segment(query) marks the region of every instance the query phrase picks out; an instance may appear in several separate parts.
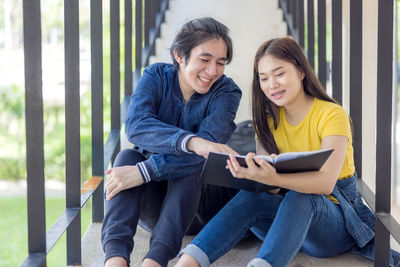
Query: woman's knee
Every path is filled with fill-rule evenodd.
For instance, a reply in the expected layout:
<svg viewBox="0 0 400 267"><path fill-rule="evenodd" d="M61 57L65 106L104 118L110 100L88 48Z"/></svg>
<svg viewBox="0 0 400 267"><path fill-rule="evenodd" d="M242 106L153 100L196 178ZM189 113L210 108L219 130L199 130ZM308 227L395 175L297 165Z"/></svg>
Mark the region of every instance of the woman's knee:
<svg viewBox="0 0 400 267"><path fill-rule="evenodd" d="M133 149L123 149L125 150L121 150L116 157L116 158L113 165L115 167L130 165L135 165L140 162L145 160L145 157L139 152Z"/></svg>
<svg viewBox="0 0 400 267"><path fill-rule="evenodd" d="M314 209L322 205L323 205L322 196L321 195L313 194L300 193L295 191L288 191L285 196L284 201L289 203L295 206L303 208L309 208Z"/></svg>

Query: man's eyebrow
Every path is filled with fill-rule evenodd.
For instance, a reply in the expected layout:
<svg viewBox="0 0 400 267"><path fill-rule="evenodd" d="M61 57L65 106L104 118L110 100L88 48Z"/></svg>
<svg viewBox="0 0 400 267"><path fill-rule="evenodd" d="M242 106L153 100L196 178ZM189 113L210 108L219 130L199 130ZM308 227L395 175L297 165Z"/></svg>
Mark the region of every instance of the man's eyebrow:
<svg viewBox="0 0 400 267"><path fill-rule="evenodd" d="M271 71L271 72L275 72L276 71L283 68L283 66L280 66L276 68ZM259 75L265 75L265 73L260 72Z"/></svg>
<svg viewBox="0 0 400 267"><path fill-rule="evenodd" d="M212 57L212 54L205 52L203 52L199 55L202 56Z"/></svg>
<svg viewBox="0 0 400 267"><path fill-rule="evenodd" d="M207 52L202 52L199 56L213 57L213 55ZM221 60L225 61L228 59L226 57L222 57L217 60Z"/></svg>

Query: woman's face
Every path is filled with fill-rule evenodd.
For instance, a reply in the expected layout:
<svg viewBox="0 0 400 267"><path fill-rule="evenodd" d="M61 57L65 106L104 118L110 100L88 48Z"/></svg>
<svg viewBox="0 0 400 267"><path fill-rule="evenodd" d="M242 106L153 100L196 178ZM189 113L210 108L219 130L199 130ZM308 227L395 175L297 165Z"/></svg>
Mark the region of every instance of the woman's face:
<svg viewBox="0 0 400 267"><path fill-rule="evenodd" d="M267 54L260 59L258 64L259 78L260 86L265 95L275 104L282 107L288 106L294 103L300 97L304 96L304 92L302 80L304 79L304 73L297 68L291 63Z"/></svg>

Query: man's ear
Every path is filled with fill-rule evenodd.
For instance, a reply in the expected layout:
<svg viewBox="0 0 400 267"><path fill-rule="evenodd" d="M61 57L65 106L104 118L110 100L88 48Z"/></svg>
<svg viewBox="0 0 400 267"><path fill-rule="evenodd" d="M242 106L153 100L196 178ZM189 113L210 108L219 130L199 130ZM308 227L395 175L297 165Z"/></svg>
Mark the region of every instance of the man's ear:
<svg viewBox="0 0 400 267"><path fill-rule="evenodd" d="M175 49L174 51L174 55L175 59L178 63L179 64L183 64L184 60L184 58L178 54L178 53Z"/></svg>

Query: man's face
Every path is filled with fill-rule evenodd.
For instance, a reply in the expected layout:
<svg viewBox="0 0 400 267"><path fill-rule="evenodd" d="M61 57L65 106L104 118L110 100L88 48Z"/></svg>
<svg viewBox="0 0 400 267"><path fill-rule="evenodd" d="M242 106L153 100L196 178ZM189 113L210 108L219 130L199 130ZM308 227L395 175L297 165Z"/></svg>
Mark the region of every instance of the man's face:
<svg viewBox="0 0 400 267"><path fill-rule="evenodd" d="M209 90L215 81L219 79L223 74L226 62L227 46L223 39L219 38L220 39L212 39L200 44L191 50L189 58L185 61L184 56L178 56L175 51L175 57L180 66L178 75L180 87L185 100L188 101L192 95L196 92L200 94L206 94Z"/></svg>

